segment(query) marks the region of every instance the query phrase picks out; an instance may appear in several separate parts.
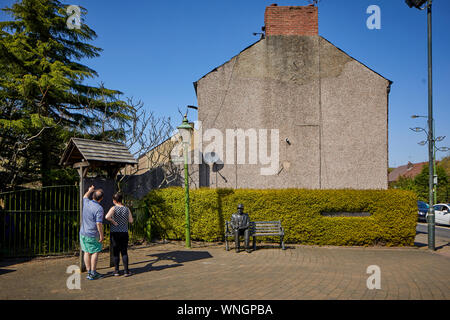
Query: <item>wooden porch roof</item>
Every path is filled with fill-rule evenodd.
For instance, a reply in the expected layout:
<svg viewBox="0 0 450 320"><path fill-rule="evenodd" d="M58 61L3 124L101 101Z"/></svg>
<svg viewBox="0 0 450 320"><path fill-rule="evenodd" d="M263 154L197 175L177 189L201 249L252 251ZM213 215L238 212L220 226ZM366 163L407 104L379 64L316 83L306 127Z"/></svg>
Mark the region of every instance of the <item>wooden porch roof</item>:
<svg viewBox="0 0 450 320"><path fill-rule="evenodd" d="M65 151L60 161L60 165L66 166L70 166L76 163L86 161L93 164L95 163L96 167L109 166L124 166L128 164L137 164L137 160L133 157L125 145L120 143L92 140L77 138L71 138Z"/></svg>

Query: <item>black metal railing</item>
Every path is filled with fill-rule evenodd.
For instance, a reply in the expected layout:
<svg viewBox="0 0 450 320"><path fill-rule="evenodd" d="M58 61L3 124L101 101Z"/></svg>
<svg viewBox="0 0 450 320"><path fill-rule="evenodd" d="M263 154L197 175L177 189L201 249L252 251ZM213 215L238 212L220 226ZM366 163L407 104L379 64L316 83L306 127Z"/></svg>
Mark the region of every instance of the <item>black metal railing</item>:
<svg viewBox="0 0 450 320"><path fill-rule="evenodd" d="M32 256L62 254L70 254L79 250L79 191L77 186L52 186L39 189L30 189L10 192L0 193L0 256L7 257ZM130 243L133 244L145 239L150 240L149 214L146 206L138 206L131 209L135 222L129 226L130 238ZM109 225L105 224L105 235L109 237Z"/></svg>

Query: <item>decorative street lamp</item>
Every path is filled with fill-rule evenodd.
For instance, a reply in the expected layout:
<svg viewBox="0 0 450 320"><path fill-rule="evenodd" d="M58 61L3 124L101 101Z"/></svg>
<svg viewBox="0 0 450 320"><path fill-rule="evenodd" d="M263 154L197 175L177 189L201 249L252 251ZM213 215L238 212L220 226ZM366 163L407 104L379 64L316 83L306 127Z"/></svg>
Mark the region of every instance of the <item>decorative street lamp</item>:
<svg viewBox="0 0 450 320"><path fill-rule="evenodd" d="M437 203L437 185L436 178L437 180L436 161L436 149L434 146L433 151L433 187L434 203ZM412 115L411 118L427 118L429 117L418 115ZM419 145L424 146L429 142L426 141L422 141L418 143ZM433 121L433 133L434 135L435 130L434 123L434 119ZM432 139L434 141L436 141L433 135ZM426 134L426 130L425 130L421 128L423 130ZM420 131L415 131L418 132Z"/></svg>
<svg viewBox="0 0 450 320"><path fill-rule="evenodd" d="M437 201L437 178L436 157L436 153L437 151L446 152L450 150L448 147L438 147L436 146L436 142L440 142L444 140L447 136L440 136L436 137L432 137L433 145L433 188L434 202L436 205ZM415 132L423 132L428 135L427 131L423 128L418 127L414 128L409 129ZM418 142L419 145L424 146L428 143L428 140L426 140ZM426 116L416 115L412 115L411 118L427 118ZM434 120L433 122L433 133L435 133Z"/></svg>
<svg viewBox="0 0 450 320"><path fill-rule="evenodd" d="M185 220L186 218L185 226L185 234L186 232L185 240L187 248L191 248L190 237L190 229L189 206L189 182L188 163L188 159L189 147L191 138L191 134L193 129L189 123L187 119L187 115L185 115L181 125L177 127L177 128L182 139L183 146L184 162L185 184Z"/></svg>
<svg viewBox="0 0 450 320"><path fill-rule="evenodd" d="M433 155L434 151L433 130L433 111L432 88L432 0L405 0L406 4L411 8L414 7L421 10L427 9L427 25L428 55L428 129L428 142L429 164L429 212L427 220L428 220L428 248L434 251L435 249L435 217L433 203L434 200L433 195Z"/></svg>

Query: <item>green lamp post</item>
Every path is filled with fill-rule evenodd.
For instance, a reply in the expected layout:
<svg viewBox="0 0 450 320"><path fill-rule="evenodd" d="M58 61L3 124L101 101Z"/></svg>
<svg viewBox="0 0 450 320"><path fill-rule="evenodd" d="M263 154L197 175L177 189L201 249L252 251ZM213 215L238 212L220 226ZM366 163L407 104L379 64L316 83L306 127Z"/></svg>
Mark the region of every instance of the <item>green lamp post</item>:
<svg viewBox="0 0 450 320"><path fill-rule="evenodd" d="M185 246L188 248L191 248L190 237L190 229L189 206L189 184L188 161L188 157L189 147L191 135L193 128L189 123L187 119L187 115L185 115L181 125L177 127L177 128L182 139L183 147L184 163L185 185L185 234L186 242Z"/></svg>
<svg viewBox="0 0 450 320"><path fill-rule="evenodd" d="M433 251L435 250L435 220L433 188L434 181L433 176L434 175L433 168L434 142L432 140L434 136L433 125L433 116L432 73L432 0L405 0L406 4L411 8L414 7L421 10L427 10L427 25L428 59L428 143L429 165L429 211L427 219L428 223L428 248Z"/></svg>

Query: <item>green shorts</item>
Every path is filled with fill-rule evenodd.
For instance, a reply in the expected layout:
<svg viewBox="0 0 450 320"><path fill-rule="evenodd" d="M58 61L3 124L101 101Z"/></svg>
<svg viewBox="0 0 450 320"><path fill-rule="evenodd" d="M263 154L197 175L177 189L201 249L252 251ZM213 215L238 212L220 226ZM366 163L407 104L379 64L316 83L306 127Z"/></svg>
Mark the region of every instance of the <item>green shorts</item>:
<svg viewBox="0 0 450 320"><path fill-rule="evenodd" d="M99 239L98 237L94 238L95 237L89 237L81 235L80 236L80 242L81 248L84 252L91 253L96 253L101 251L102 249L102 243L98 241Z"/></svg>

